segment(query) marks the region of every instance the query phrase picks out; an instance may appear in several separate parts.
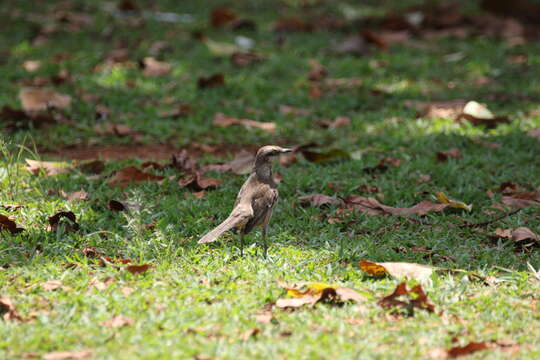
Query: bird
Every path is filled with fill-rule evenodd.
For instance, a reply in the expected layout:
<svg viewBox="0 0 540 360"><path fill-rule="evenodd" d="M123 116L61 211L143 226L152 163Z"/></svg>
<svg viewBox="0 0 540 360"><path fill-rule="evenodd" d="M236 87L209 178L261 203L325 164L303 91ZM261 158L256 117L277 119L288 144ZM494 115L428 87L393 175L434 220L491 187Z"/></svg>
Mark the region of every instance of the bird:
<svg viewBox="0 0 540 360"><path fill-rule="evenodd" d="M268 225L271 218L273 209L278 199L278 195L277 185L274 180L272 174L272 159L282 154L291 152L294 150L274 145L267 145L260 148L256 154L252 171L249 177L244 183L238 193L233 209L228 217L220 224L212 230L205 234L198 242L200 244L215 242L224 233L234 228L238 229L240 234L240 246L241 256L243 256L244 235L250 233L254 228L258 226L262 227L262 237L264 249L264 256L267 257L267 235Z"/></svg>

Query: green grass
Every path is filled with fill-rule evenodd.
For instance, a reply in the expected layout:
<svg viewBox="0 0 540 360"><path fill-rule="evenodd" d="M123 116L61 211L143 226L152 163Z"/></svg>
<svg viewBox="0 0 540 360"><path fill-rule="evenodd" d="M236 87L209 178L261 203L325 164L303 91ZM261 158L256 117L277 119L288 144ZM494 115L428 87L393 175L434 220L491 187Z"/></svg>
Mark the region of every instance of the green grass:
<svg viewBox="0 0 540 360"><path fill-rule="evenodd" d="M281 14L274 2L244 1L234 5L237 12L257 22L258 32L237 32L210 29L207 13L216 3L162 1L140 1L141 8L193 14L192 24L169 24L147 19L144 27L131 27L103 10L101 2L74 1L76 10L93 15L94 23L81 31L53 33L44 45L32 45L37 25L24 19L26 13L47 14L60 2L50 1L37 5L18 1L0 6L0 48L11 52L0 59L0 104L20 108L17 95L23 81L67 69L74 79L54 88L74 98L67 115L74 123L2 134L3 155L0 159L0 204L19 203L27 207L9 213L25 231L15 236L0 231L0 295L12 298L23 318L36 317L30 322L0 321L0 359L20 359L31 353L40 356L49 352L88 349L96 359L218 358L349 359L426 358L429 348L451 348L454 336L462 346L471 341L511 339L520 344L519 360L540 358L538 298L540 283L532 277L526 263L540 269L538 247L527 251L510 242L488 237L495 229L525 226L540 234L539 208L532 207L479 230L455 226L465 221L479 222L492 218L483 212L500 200L501 194L490 200L486 192L509 180L529 190L538 188L540 143L524 133L540 126L540 116L530 114L540 107L540 43L512 47L500 40L483 36L462 40L447 38L418 47L403 44L365 57L337 56L328 51L332 43L347 36L338 32L290 33L281 47L270 27ZM99 96L99 103L112 109L111 120L143 132L143 143L183 147L194 141L206 144L297 145L310 142L363 154L353 160L320 165L302 160L288 167L275 166L284 178L270 230L271 245L267 259L262 258L258 232L249 236L246 256L239 258L238 241L224 241L208 246L196 245L197 238L226 217L245 176L212 173L223 185L197 199L176 184L177 172L166 169L164 183L140 183L123 189L107 186L108 175L127 165L140 165L144 160L109 161L101 178L91 179L79 172L51 177L30 175L23 167L25 158L43 158L38 153L54 152L68 145L130 144L131 139L96 135L94 105L82 99L80 90ZM314 192L346 197L362 184L378 186L387 205L408 208L438 191L473 205L472 213L448 212L427 215L430 225L413 224L395 217L352 215L350 224L328 224L321 216L337 209L300 208L297 198ZM459 275L437 274L424 287L437 311L433 314L418 310L413 317L395 318L376 304L376 300L392 292L399 280L366 277L358 268L358 260L414 262L473 271L500 280L493 287ZM255 314L267 304L285 296L277 281L321 281L366 291L371 297L362 307L319 305L294 311L273 310L274 322L256 323ZM509 116L513 121L489 131L443 119L417 119L403 100L457 99L484 101L495 114ZM147 56L149 47L157 40L166 40L172 47L159 58L174 65L170 75L147 79L138 68L93 72L107 51L120 42L129 44L130 58L135 61ZM213 40L231 42L240 34L255 40L255 49L267 57L263 63L237 69L227 58L217 59L191 33L201 30ZM327 68L331 78L362 77L363 87L308 98L308 59L316 59ZM278 124L276 134L212 126L213 115L218 112ZM101 267L81 251L92 246L105 255L155 265L149 272L138 276L110 266ZM48 217L61 210L74 211L81 227L77 233L47 231ZM181 119L160 119L158 112L172 107L168 101L192 105L194 112ZM383 174L368 175L361 170L390 155L403 161ZM197 77L224 72L227 86L203 90L197 89ZM350 116L351 126L327 131L316 126L315 119ZM112 213L106 205L110 199L140 202L140 211ZM115 315L131 317L135 323L115 330L100 324ZM435 152L456 147L462 151L464 158L437 163ZM297 116L279 114L280 104L310 109L313 115ZM88 191L89 201L66 201L58 192ZM507 359L510 355L497 349L476 353L472 358ZM36 73L27 73L19 64L30 59L44 62ZM314 12L339 14L337 6L325 2L310 9ZM38 284L55 279L70 288L45 291ZM398 2L386 1L368 8L376 14L395 7ZM520 53L529 56L526 64L509 64L507 58ZM474 143L474 138L497 142L501 148L489 149ZM444 54L463 53L462 61L444 62ZM493 80L489 85L477 86L473 81L482 75ZM417 185L418 174L431 174L432 181ZM112 281L105 290L97 290L92 281ZM61 65L51 61L58 53L70 55ZM304 10L291 6L284 12L302 14ZM246 331L261 329L257 336L245 338ZM216 157L204 156L199 163L216 162ZM385 94L373 94L374 87L387 90ZM154 230L144 229L151 221L156 223ZM260 110L258 114L248 113L248 107ZM134 289L127 297L121 289Z"/></svg>

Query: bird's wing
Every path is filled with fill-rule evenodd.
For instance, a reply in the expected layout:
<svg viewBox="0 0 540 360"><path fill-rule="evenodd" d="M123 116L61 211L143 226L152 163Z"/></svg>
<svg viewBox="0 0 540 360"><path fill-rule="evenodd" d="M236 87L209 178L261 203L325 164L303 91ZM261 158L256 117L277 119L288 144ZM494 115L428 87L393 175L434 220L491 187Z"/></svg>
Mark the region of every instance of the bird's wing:
<svg viewBox="0 0 540 360"><path fill-rule="evenodd" d="M249 233L253 228L261 224L271 215L272 209L276 202L278 198L278 193L277 189L271 187L265 184L266 185L262 186L252 199L251 206L253 211L253 215L246 224L243 230L245 234Z"/></svg>
<svg viewBox="0 0 540 360"><path fill-rule="evenodd" d="M208 243L216 241L223 233L235 227L244 225L253 216L253 211L249 205L247 206L244 204L238 204L233 210L227 219L225 219L222 223L202 237L197 243Z"/></svg>

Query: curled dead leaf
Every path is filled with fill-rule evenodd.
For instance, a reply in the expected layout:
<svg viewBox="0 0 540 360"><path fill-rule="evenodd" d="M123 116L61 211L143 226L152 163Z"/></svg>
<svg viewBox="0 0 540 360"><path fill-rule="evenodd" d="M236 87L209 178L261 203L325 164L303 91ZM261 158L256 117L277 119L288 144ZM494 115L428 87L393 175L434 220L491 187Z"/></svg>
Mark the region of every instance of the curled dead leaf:
<svg viewBox="0 0 540 360"><path fill-rule="evenodd" d="M148 271L152 266L151 264L142 264L140 265L128 265L126 268L127 271L133 274L142 274Z"/></svg>
<svg viewBox="0 0 540 360"><path fill-rule="evenodd" d="M145 76L152 77L163 76L168 74L172 70L172 66L165 62L159 61L152 57L146 57L142 60L143 74Z"/></svg>
<svg viewBox="0 0 540 360"><path fill-rule="evenodd" d="M0 296L0 314L5 321L19 321L21 322L25 320L17 313L16 307L12 300L8 297L4 296Z"/></svg>
<svg viewBox="0 0 540 360"><path fill-rule="evenodd" d="M219 186L221 182L219 179L210 178L206 178L202 176L200 172L197 172L186 175L177 182L181 187L185 187L195 191L200 191L209 189L213 189Z"/></svg>
<svg viewBox="0 0 540 360"><path fill-rule="evenodd" d="M361 270L368 274L375 276L382 276L387 274L399 279L405 278L412 279L419 281L423 281L429 279L429 278L435 269L429 266L414 263L400 262L371 262L366 260L362 260L359 265Z"/></svg>
<svg viewBox="0 0 540 360"><path fill-rule="evenodd" d="M51 107L53 108L64 109L69 107L71 103L71 97L68 95L58 93L53 90L44 88L22 88L19 93L19 96L23 109L28 112L34 112L46 110Z"/></svg>
<svg viewBox="0 0 540 360"><path fill-rule="evenodd" d="M76 218L75 214L71 211L61 211L52 216L48 220L49 224L48 229L50 231L57 231L60 225L64 225L65 231L70 232L76 232L80 227L78 223L76 222ZM61 221L61 219L65 219L68 221Z"/></svg>
<svg viewBox="0 0 540 360"><path fill-rule="evenodd" d="M16 225L16 223L7 216L3 215L0 214L0 231L5 231L5 230L9 231L12 235L14 235L23 231L24 231L24 228L21 228Z"/></svg>
<svg viewBox="0 0 540 360"><path fill-rule="evenodd" d="M406 310L408 316L414 316L414 309L418 309L425 310L429 312L434 312L434 305L429 300L423 290L421 285L417 285L408 291L405 281L396 287L393 293L380 299L377 304L386 309L400 308Z"/></svg>
<svg viewBox="0 0 540 360"><path fill-rule="evenodd" d="M29 159L25 159L27 165L24 167L28 170L34 175L38 175L42 170L45 175L50 176L55 176L61 174L69 173L71 169L70 165L64 162L57 162L41 161Z"/></svg>

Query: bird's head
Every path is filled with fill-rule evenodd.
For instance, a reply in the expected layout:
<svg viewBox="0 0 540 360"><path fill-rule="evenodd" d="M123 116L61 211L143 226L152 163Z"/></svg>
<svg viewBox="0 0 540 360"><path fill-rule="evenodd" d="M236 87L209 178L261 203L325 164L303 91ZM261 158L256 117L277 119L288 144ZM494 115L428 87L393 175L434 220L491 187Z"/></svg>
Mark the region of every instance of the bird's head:
<svg viewBox="0 0 540 360"><path fill-rule="evenodd" d="M292 149L284 148L274 145L266 145L268 146L264 146L259 149L256 155L256 159L259 160L270 160L271 158L285 153L292 152Z"/></svg>

